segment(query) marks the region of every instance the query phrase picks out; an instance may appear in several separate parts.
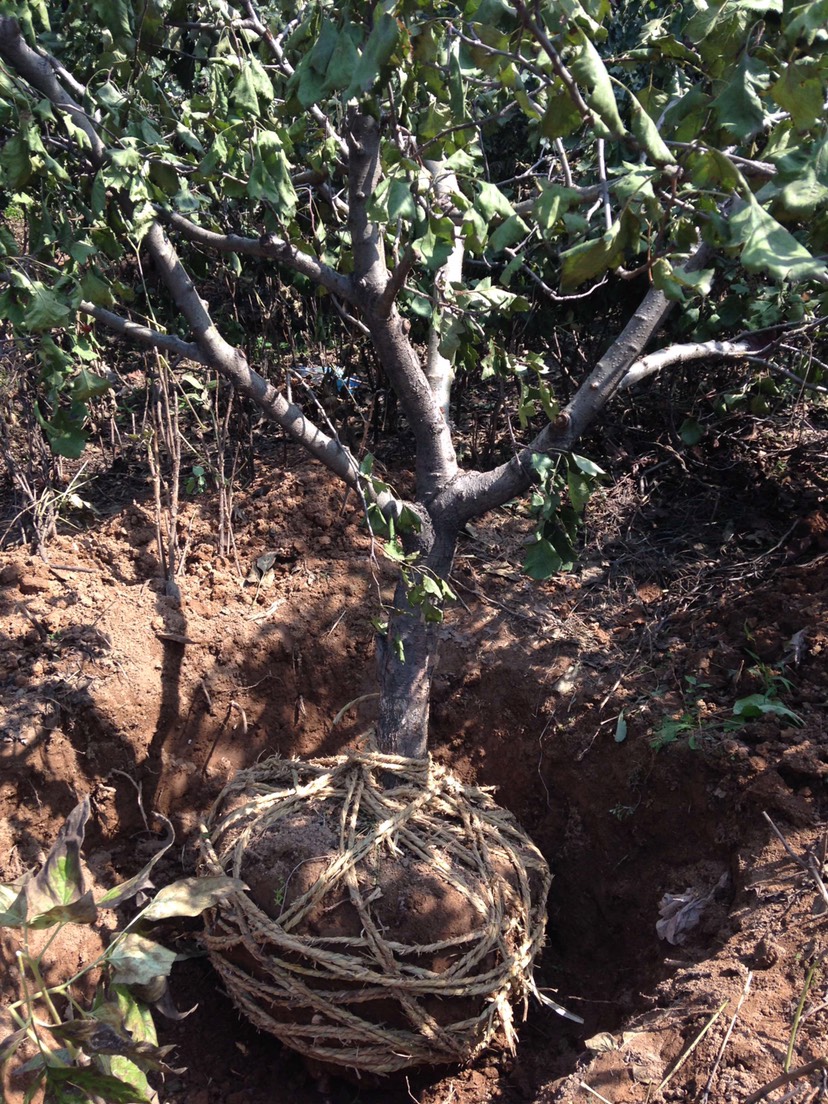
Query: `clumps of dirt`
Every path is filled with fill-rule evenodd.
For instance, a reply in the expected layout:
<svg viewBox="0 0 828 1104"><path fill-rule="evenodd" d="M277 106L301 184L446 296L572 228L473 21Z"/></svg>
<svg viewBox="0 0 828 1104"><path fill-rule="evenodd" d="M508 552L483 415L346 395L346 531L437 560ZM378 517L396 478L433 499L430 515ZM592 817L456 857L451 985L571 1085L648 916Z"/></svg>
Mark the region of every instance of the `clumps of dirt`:
<svg viewBox="0 0 828 1104"><path fill-rule="evenodd" d="M510 1048L515 1044L512 1005L533 993L532 965L545 937L544 907L550 879L547 863L515 823L485 792L459 784L446 770L431 763L362 752L305 764L277 759L243 774L228 787L209 819L203 866L208 876L223 872L242 878L250 890L220 905L209 920L206 945L233 999L253 1022L317 1062L373 1075L468 1060L497 1036Z"/></svg>

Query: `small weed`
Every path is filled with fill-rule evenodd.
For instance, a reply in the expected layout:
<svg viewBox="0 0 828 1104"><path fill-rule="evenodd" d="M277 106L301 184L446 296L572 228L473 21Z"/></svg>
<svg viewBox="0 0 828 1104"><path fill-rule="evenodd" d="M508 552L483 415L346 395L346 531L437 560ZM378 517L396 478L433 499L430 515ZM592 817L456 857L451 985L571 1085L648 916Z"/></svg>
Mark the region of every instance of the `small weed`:
<svg viewBox="0 0 828 1104"><path fill-rule="evenodd" d="M688 747L696 751L704 737L741 730L752 721L767 716L775 716L797 725L803 724L802 718L779 700L780 692L791 692L794 687L790 680L750 653L756 664L747 672L760 679L762 686L759 691L738 699L732 704L731 715L721 720L701 718L703 692L710 689L711 684L688 675L684 677L685 686L682 695L684 708L680 715L663 718L655 730L650 745L657 751L686 737Z"/></svg>
<svg viewBox="0 0 828 1104"><path fill-rule="evenodd" d="M624 821L634 814L638 806L629 805L618 803L608 810L610 814L620 821Z"/></svg>
<svg viewBox="0 0 828 1104"><path fill-rule="evenodd" d="M185 482L185 489L188 494L202 494L207 490L206 470L203 465L197 464L192 466L191 473L187 478Z"/></svg>

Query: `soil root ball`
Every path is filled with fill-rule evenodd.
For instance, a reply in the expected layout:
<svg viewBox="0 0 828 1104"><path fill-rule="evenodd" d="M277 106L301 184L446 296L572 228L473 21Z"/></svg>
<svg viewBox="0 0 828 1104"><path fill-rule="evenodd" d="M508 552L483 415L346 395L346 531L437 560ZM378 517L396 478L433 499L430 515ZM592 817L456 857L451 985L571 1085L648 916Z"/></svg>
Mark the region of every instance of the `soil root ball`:
<svg viewBox="0 0 828 1104"><path fill-rule="evenodd" d="M536 992L531 971L545 935L545 904L551 878L543 856L513 820L484 790L464 785L437 763L366 752L310 761L272 759L238 774L219 796L204 825L201 868L204 875L229 874L244 881L249 892L229 897L208 914L205 944L235 1004L256 1025L316 1062L383 1075L412 1067L466 1062L493 1040L515 1047L514 1007Z"/></svg>

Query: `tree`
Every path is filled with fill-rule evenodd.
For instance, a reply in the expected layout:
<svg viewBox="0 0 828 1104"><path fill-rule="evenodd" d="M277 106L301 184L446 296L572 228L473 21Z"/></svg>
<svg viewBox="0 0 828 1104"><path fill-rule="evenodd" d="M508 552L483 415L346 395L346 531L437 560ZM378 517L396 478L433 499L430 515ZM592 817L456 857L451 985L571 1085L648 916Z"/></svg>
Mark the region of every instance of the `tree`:
<svg viewBox="0 0 828 1104"><path fill-rule="evenodd" d="M383 750L419 757L426 749L431 676L458 533L468 521L534 488L539 523L525 566L538 579L553 573L568 555L566 531L584 504L595 468L571 451L618 389L672 365L715 358L802 374L805 385L818 386L818 365L783 365L776 354L790 334L824 332L828 275L828 138L824 110L828 72L827 0L784 6L781 0L724 0L610 6L609 0L400 0L255 4L253 0L34 2L3 0L0 18L0 168L7 207L26 218L25 250L5 220L2 315L39 356L45 428L56 450L76 454L83 444L84 403L107 383L93 370L103 331L218 371L296 442L361 495L372 527L401 568L393 609L378 642L381 695L377 741ZM206 298L210 275L220 268L237 281L253 265L273 265L304 294L323 300L370 341L407 422L415 490L409 500L396 493L345 445L311 402L302 410L251 362L256 349L220 326ZM509 331L534 303L551 314L575 309L599 289L602 303L640 292L640 303L565 404L559 400L536 309L536 348L521 347ZM518 401L522 435L505 461L485 471L461 466L454 451L450 399L454 375L506 377ZM644 353L678 307L688 339ZM126 267L137 259L142 280L132 289Z"/></svg>

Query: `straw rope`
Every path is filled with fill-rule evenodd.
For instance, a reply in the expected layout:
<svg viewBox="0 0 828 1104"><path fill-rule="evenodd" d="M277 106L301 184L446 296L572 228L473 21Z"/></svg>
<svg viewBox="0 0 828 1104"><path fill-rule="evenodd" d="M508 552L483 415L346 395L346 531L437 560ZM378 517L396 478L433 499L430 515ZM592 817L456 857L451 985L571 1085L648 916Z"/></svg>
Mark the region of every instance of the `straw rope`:
<svg viewBox="0 0 828 1104"><path fill-rule="evenodd" d="M241 773L221 792L202 829L201 872L207 875L224 873L243 879L245 857L251 846L273 831L296 832L296 818L312 811L338 833L338 848L310 887L284 906L278 919L264 913L247 894L232 895L208 914L205 945L233 1000L256 1026L275 1035L285 1044L318 1061L381 1075L414 1066L466 1062L498 1034L513 1050L516 1039L512 1006L536 992L531 971L545 936L545 903L551 877L542 855L507 812L498 807L487 790L463 784L432 759L414 760L368 751L356 751L343 756L307 761L272 759ZM424 864L465 900L478 921L472 930L424 944L405 944L381 924L376 907L383 886L365 890L365 872L381 857L384 869L404 861ZM323 905L341 906L343 889L359 918L360 935L308 934L306 920ZM381 1000L381 1022L375 1022L363 1005ZM400 875L410 880L412 875L400 865ZM389 1000L398 1011L389 1016ZM431 968L439 955L441 969Z"/></svg>

